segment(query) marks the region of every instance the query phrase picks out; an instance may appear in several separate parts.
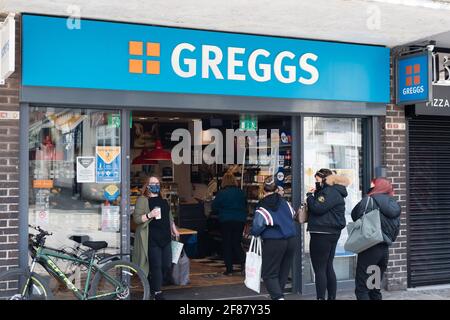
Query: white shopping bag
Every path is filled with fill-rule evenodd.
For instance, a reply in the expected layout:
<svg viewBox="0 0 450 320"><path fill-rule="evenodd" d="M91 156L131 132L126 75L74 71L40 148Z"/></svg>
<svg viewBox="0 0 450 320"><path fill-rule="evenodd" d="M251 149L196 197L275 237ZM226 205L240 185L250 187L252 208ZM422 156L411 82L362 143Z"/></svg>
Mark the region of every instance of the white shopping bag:
<svg viewBox="0 0 450 320"><path fill-rule="evenodd" d="M172 240L171 242L172 254L172 263L177 264L179 260L183 247L184 244L180 242Z"/></svg>
<svg viewBox="0 0 450 320"><path fill-rule="evenodd" d="M262 259L261 238L252 236L249 250L246 254L245 271L245 279L244 284L250 289L260 294L261 271Z"/></svg>

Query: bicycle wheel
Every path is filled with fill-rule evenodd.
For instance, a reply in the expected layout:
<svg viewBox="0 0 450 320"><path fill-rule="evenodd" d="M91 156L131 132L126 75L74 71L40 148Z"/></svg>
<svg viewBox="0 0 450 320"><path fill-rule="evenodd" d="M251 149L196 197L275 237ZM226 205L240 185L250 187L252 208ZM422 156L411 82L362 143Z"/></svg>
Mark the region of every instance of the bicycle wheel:
<svg viewBox="0 0 450 320"><path fill-rule="evenodd" d="M90 296L99 296L118 291L114 296L109 296L105 298L99 297L97 299L137 300L148 300L150 296L150 287L147 278L142 270L136 265L132 263L120 260L111 262L102 267L96 274L93 280L91 289ZM122 289L119 289L118 283L122 285Z"/></svg>
<svg viewBox="0 0 450 320"><path fill-rule="evenodd" d="M0 300L48 300L53 299L52 293L45 280L37 274L33 273L30 275L29 271L21 269L14 269L3 272L0 276ZM28 284L26 283L29 278Z"/></svg>

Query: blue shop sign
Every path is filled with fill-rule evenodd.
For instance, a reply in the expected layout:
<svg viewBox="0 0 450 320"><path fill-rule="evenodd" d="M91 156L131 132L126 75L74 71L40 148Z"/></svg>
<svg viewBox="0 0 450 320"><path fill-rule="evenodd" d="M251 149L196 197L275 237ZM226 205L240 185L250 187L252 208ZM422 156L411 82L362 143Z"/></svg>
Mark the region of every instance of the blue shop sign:
<svg viewBox="0 0 450 320"><path fill-rule="evenodd" d="M429 52L422 53L398 58L397 65L397 104L412 104L422 102L427 102L431 100L431 58Z"/></svg>
<svg viewBox="0 0 450 320"><path fill-rule="evenodd" d="M88 20L81 20L81 29L68 29L66 18L31 15L24 14L23 19L23 85L74 88L124 90L197 94L207 94L319 100L332 100L388 103L390 95L390 51L385 47L229 33Z"/></svg>

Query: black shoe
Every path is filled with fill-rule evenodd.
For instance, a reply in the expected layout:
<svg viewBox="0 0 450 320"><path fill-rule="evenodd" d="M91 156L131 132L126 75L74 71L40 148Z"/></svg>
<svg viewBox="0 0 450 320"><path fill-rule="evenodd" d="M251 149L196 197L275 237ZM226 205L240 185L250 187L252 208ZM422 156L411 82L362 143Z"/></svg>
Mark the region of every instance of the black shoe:
<svg viewBox="0 0 450 320"><path fill-rule="evenodd" d="M154 295L155 299L156 300L166 300L162 292Z"/></svg>

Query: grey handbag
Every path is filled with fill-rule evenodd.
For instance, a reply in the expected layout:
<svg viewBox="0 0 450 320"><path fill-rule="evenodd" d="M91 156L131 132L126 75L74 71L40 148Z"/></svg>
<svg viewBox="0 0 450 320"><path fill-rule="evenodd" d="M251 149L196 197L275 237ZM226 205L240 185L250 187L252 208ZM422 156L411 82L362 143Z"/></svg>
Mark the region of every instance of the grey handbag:
<svg viewBox="0 0 450 320"><path fill-rule="evenodd" d="M183 249L177 264L173 264L172 274L172 278L173 282L175 285L184 286L189 284L190 268L190 261L186 254L184 250Z"/></svg>
<svg viewBox="0 0 450 320"><path fill-rule="evenodd" d="M346 251L350 251L355 253L359 253L379 243L383 242L383 236L381 226L380 216L380 212L378 208L374 209L369 212L367 210L370 201L372 207L373 198L369 197L366 204L365 208L364 213L359 219L354 222L350 222L347 226L348 238L344 246Z"/></svg>

